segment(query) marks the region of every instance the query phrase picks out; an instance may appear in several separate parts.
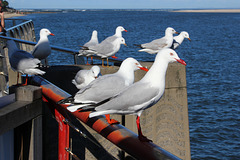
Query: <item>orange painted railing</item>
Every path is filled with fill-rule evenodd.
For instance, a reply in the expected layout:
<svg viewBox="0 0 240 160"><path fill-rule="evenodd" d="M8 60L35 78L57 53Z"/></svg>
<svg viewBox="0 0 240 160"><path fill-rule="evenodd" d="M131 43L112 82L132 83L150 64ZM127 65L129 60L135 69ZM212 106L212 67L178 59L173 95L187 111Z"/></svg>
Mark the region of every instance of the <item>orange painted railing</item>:
<svg viewBox="0 0 240 160"><path fill-rule="evenodd" d="M107 139L120 148L132 156L138 159L144 159L153 160L164 159L181 160L179 158L151 142L143 142L139 141L137 134L136 134L123 126L119 124L109 125L103 116L101 117L88 118L89 112L70 112L66 109L67 105L57 105L58 101L71 96L71 95L56 86L43 78L39 76L34 76L32 79L32 83L41 87L44 99L49 103L53 105L56 110L61 114L62 119L59 119L59 123L65 119L63 118L68 118L68 114L71 114L77 118ZM65 150L70 146L62 146L59 150L59 159L64 157L63 151L67 157L69 153ZM66 131L63 136L67 139L62 139L64 145L69 145L68 135L70 131ZM69 128L65 127L66 130L69 130ZM63 160L69 160L67 158Z"/></svg>

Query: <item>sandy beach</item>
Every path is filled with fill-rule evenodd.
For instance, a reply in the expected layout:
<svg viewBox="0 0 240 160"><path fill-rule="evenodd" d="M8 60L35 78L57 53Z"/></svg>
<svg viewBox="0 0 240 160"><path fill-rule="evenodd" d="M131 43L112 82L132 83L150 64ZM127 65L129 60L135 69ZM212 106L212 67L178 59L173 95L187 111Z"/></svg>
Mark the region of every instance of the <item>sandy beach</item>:
<svg viewBox="0 0 240 160"><path fill-rule="evenodd" d="M8 12L4 12L4 18L10 18L14 17L25 16L25 14L13 13Z"/></svg>
<svg viewBox="0 0 240 160"><path fill-rule="evenodd" d="M176 10L171 12L189 12L204 13L240 13L240 9L198 9L194 10Z"/></svg>

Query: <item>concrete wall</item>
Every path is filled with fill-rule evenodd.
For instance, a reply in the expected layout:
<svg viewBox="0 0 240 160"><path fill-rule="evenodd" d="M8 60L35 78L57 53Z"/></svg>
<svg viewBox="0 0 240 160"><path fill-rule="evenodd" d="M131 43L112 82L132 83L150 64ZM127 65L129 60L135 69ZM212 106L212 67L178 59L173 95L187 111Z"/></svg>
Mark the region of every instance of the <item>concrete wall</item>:
<svg viewBox="0 0 240 160"><path fill-rule="evenodd" d="M182 159L190 160L190 148L188 116L187 90L186 83L186 72L185 68L182 64L176 63L169 64L166 76L166 86L164 95L158 103L152 107L144 111L141 117L141 124L142 130L144 135L153 140L153 142L161 147L166 150ZM78 70L83 69L88 69L92 66L81 65L76 66L59 66L51 67L46 70L47 73L43 76L48 80L61 88L71 94L75 94L78 90L76 88L71 82ZM121 157L121 154L119 154L119 148L118 148L87 126L83 125L87 130L86 131L91 133L106 150L110 154L117 158ZM72 147L76 155L82 155L83 150L75 149L80 146L85 146L84 154L87 159L96 159L96 151L84 145L85 141L80 137L81 141L79 141L79 136L75 137L73 135L73 143L79 142ZM127 115L125 118L125 126L136 133L137 133L136 120L136 116L131 115ZM100 65L102 75L116 72L120 68L116 66L109 68L102 68ZM141 70L135 71L135 81L140 80L144 76L146 72ZM122 116L118 115L114 115L110 117L118 120L122 123ZM152 63L148 62L139 62L144 66L151 67Z"/></svg>

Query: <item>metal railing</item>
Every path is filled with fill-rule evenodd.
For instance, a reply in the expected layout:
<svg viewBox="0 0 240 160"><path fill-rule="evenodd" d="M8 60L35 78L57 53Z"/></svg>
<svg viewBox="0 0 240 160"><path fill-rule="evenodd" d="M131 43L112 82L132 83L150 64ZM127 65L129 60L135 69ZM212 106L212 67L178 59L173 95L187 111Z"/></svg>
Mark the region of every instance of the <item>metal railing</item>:
<svg viewBox="0 0 240 160"><path fill-rule="evenodd" d="M13 25L15 26L6 29L8 36L3 36L4 32L0 32L0 39L4 39L8 40L11 39L21 44L19 48L27 51L31 51L36 44L37 44L35 34L34 25L32 20L27 20L21 19L23 22L19 24L15 25L16 23L15 21L20 19L18 19L10 18L5 20L11 20L13 21ZM83 62L83 58L85 56L80 56L79 58L78 54L79 50L76 50L62 47L51 45L51 49L57 51L64 52L70 54L72 54L74 57L74 64L78 64L78 59L81 58L82 60L81 62ZM111 58L109 58L109 62L118 63L122 62L120 61L122 60L118 60ZM101 60L101 57L93 55L93 58L99 60Z"/></svg>
<svg viewBox="0 0 240 160"><path fill-rule="evenodd" d="M69 146L69 127L66 123L68 116L66 115L71 114L75 117L80 120L120 148L136 158L141 159L168 159L179 160L181 159L165 150L153 143L149 142L142 143L138 140L138 136L134 133L123 126L119 124L113 126L108 124L103 118L93 118L89 120L88 116L89 112L69 113L69 112L64 105L57 105L56 102L71 95L39 76L36 76L32 78L32 83L37 85L41 87L44 99L47 100L46 103L52 104L56 111L55 116L60 117L58 123L65 126L64 129L64 133L62 133L60 141L64 141L64 144L60 144L64 147L59 146L59 154L65 154L63 155L59 155L60 157L69 156L67 150ZM9 37L1 35L4 33L0 33L0 40L3 41L11 39L21 44L22 49L26 50L30 50L29 46L33 46L37 44L35 37L33 22L30 20L22 23L13 27L6 29L7 33ZM77 63L77 57L78 50L69 49L51 45L51 48L54 50L68 53L74 55L74 63ZM115 62L119 63L121 61L109 58L109 62ZM93 57L97 59L102 59L99 57L95 56ZM95 126L101 126L102 130L98 130L100 128ZM95 125L91 125L94 123Z"/></svg>

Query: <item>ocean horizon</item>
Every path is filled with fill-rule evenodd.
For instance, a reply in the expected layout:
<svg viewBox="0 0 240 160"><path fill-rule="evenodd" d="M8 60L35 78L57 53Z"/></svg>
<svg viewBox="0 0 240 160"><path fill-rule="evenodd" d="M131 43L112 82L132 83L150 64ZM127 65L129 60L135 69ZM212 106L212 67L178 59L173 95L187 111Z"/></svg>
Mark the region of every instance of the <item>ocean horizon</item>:
<svg viewBox="0 0 240 160"><path fill-rule="evenodd" d="M191 151L191 159L239 159L240 143L240 101L239 64L240 54L238 53L240 49L240 38L237 34L240 27L240 13L184 13L155 10L144 11L142 10L125 10L113 9L77 11L69 10L64 9L54 14L50 13L35 13L26 15L23 19L33 19L37 41L39 38L39 31L43 28L47 28L56 35L49 38L51 44L57 46L79 50L80 46L89 40L93 30L97 30L99 41L101 41L107 37L113 35L117 26L122 25L128 32L123 34L128 47L122 46L116 56L120 59L125 59L128 57L133 57L140 61L154 61L155 55L137 51L139 50L133 44L140 44L152 41L163 36L164 32L167 27L172 27L179 32L184 31L188 32L192 41L190 43L186 38L176 51L181 59L186 61L187 84L189 116L189 124ZM53 51L49 58L49 65L66 65L73 64L73 57L66 54ZM23 17L16 17L22 19Z"/></svg>

